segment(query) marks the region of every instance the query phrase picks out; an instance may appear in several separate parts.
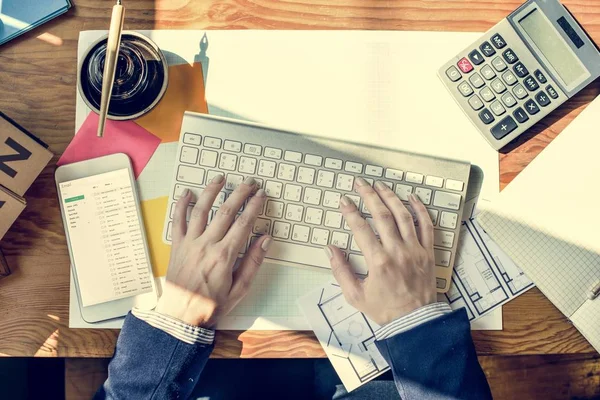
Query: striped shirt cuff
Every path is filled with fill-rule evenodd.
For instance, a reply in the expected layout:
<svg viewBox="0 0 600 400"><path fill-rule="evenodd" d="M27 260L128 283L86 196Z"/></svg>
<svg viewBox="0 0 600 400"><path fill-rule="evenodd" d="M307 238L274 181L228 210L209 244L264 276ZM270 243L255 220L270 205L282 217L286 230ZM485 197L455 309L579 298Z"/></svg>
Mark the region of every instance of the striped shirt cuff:
<svg viewBox="0 0 600 400"><path fill-rule="evenodd" d="M410 313L391 322L383 326L375 332L376 341L386 339L398 334L409 330L436 318L452 312L451 308L447 303L441 302L437 302L419 308Z"/></svg>
<svg viewBox="0 0 600 400"><path fill-rule="evenodd" d="M214 342L215 331L186 324L178 319L153 311L142 310L134 307L132 310L132 314L137 318L162 331L186 343L193 345L198 344L210 345Z"/></svg>

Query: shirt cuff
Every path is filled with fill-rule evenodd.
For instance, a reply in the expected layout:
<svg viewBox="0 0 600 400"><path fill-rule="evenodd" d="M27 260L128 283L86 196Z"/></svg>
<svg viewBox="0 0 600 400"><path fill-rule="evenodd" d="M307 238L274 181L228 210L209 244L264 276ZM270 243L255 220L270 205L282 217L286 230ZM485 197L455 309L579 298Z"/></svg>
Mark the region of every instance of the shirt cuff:
<svg viewBox="0 0 600 400"><path fill-rule="evenodd" d="M419 308L410 313L387 324L378 329L375 333L376 340L380 340L387 339L398 334L409 330L434 319L452 312L452 310L448 304L443 302L437 302Z"/></svg>
<svg viewBox="0 0 600 400"><path fill-rule="evenodd" d="M142 310L138 308L134 307L131 312L135 317L164 332L186 343L193 345L198 344L211 345L214 341L215 332L212 330L186 324L178 319L165 315L155 311Z"/></svg>

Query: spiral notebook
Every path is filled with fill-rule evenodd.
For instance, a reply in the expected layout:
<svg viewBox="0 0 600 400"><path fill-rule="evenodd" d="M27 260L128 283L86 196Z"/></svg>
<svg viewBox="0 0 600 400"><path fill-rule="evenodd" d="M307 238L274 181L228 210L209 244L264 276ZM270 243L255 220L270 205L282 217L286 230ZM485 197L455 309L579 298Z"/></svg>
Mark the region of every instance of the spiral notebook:
<svg viewBox="0 0 600 400"><path fill-rule="evenodd" d="M600 241L597 236L600 219L597 195L600 191L600 159L597 152L600 147L600 136L597 128L600 123L600 98L597 98L517 177L479 217L480 224L497 243L535 283L554 305L570 319L596 350L600 351L600 297L592 300L587 297L600 280Z"/></svg>

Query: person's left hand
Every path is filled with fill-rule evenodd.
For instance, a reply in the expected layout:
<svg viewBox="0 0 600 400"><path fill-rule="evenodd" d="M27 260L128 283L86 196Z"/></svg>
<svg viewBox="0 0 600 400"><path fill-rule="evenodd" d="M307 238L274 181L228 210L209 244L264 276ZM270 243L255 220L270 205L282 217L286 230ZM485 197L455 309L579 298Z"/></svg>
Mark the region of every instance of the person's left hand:
<svg viewBox="0 0 600 400"><path fill-rule="evenodd" d="M256 184L253 178L246 179L229 197L216 214L209 226L206 226L211 208L225 181L223 175L218 175L209 183L198 198L191 214L189 223L186 222L186 213L193 195L189 190L183 192L175 207L172 231L172 251L165 286L161 297L156 308L157 312L174 317L190 325L211 328L215 325L219 318L231 311L247 292L252 281L262 262L272 240L270 236L266 235L256 240L239 263L239 267L234 272L234 265L239 253L246 244L255 221L263 207L266 197L264 190L260 189L252 196L256 189ZM247 199L247 204L241 215L235 219L238 212Z"/></svg>

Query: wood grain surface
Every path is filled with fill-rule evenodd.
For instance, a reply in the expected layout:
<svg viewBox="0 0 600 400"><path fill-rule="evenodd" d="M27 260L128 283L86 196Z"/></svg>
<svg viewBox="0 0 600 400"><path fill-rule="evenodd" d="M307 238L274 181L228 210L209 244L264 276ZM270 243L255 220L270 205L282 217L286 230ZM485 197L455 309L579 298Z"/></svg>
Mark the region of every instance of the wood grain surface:
<svg viewBox="0 0 600 400"><path fill-rule="evenodd" d="M109 357L112 353L119 333L115 330L80 330L68 328L69 260L53 180L56 156L27 193L28 207L0 244L14 273L0 282L0 354L9 356ZM519 5L518 1L474 0L403 0L399 1L327 0L127 0L125 29L362 29L397 30L485 31ZM74 0L75 7L65 15L11 42L0 47L0 109L48 143L55 154L61 154L74 135L76 81L76 52L78 35L81 30L108 29L111 3L104 0ZM547 354L594 353L593 349L568 321L536 288L535 289L504 306L504 330L499 332L474 332L475 341L479 354ZM253 332L219 332L214 357L321 357L324 353L310 332ZM500 157L501 186L508 184L600 91L597 81L559 109ZM600 2L593 0L563 0L594 40L600 44Z"/></svg>

